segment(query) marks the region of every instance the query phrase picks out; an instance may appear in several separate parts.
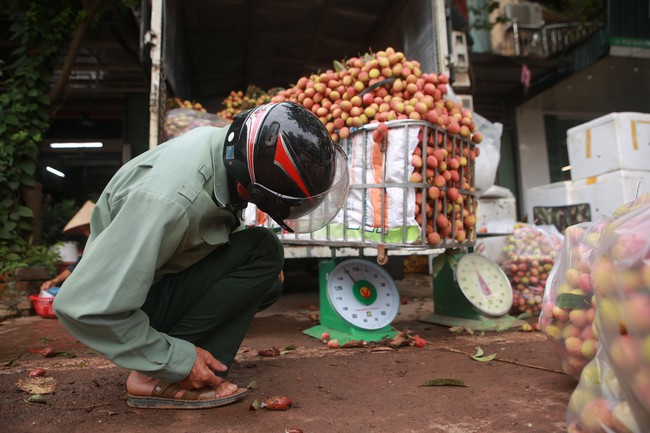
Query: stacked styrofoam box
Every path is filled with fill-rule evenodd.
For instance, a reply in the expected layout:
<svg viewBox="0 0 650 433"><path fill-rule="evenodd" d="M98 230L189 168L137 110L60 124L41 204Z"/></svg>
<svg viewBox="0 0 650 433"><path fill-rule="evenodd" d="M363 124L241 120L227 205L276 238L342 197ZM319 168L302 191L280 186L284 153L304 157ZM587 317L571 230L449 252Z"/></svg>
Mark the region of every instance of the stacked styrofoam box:
<svg viewBox="0 0 650 433"><path fill-rule="evenodd" d="M477 198L478 207L477 212L477 228L479 233L484 233L491 236L477 238L476 250L491 260L496 261L499 257L508 239L508 235L512 233L517 220L516 199L509 189L496 185L492 185L481 196Z"/></svg>
<svg viewBox="0 0 650 433"><path fill-rule="evenodd" d="M588 202L590 205L592 222L602 216L610 217L619 206L632 201L637 197L645 193L650 193L650 170L645 171L633 170L618 170L580 180L573 181L573 194L576 202Z"/></svg>
<svg viewBox="0 0 650 433"><path fill-rule="evenodd" d="M631 170L650 171L650 114L630 112L609 114L572 128L567 131L567 144L572 180L584 179L619 170Z"/></svg>
<svg viewBox="0 0 650 433"><path fill-rule="evenodd" d="M635 199L638 195L650 191L650 114L629 112L609 114L567 130L567 143L572 180L530 188L527 192L526 209L529 223L535 223L534 212L535 207L557 208L556 212L567 212L563 207L584 204L589 206L589 217L592 222L602 216L610 216L616 208Z"/></svg>
<svg viewBox="0 0 650 433"><path fill-rule="evenodd" d="M499 186L493 185L481 196L477 198L478 207L477 212L477 228L479 233L502 234L512 233L517 220L516 209L516 199L510 190Z"/></svg>

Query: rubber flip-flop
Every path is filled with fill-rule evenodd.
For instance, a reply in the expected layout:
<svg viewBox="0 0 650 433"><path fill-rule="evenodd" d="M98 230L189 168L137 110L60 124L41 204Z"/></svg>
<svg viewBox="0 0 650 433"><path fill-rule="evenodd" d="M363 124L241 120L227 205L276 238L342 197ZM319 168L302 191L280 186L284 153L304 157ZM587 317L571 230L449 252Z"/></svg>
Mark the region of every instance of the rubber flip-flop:
<svg viewBox="0 0 650 433"><path fill-rule="evenodd" d="M233 403L241 399L247 395L250 389L245 388L240 388L234 393L228 396L219 398L201 399L201 396L209 392L215 392L210 388L204 388L196 390L188 390L176 384L167 384L163 382L159 382L155 385L151 396L140 396L128 394L127 405L136 408L163 409L201 409L218 407ZM180 390L182 393L179 398L175 397Z"/></svg>

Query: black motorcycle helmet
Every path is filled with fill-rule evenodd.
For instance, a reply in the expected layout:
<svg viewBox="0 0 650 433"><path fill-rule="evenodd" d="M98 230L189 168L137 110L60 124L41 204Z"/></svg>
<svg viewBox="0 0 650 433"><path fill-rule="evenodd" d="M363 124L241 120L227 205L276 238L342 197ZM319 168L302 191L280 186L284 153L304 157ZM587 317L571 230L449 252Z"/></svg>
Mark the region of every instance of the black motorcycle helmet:
<svg viewBox="0 0 650 433"><path fill-rule="evenodd" d="M346 157L340 147L333 142L320 120L311 112L302 106L292 102L282 102L262 105L236 115L229 128L224 147L224 163L228 174L245 186L250 196L249 200L286 230L290 232L308 232L317 230L330 222L339 211L345 200L349 184Z"/></svg>

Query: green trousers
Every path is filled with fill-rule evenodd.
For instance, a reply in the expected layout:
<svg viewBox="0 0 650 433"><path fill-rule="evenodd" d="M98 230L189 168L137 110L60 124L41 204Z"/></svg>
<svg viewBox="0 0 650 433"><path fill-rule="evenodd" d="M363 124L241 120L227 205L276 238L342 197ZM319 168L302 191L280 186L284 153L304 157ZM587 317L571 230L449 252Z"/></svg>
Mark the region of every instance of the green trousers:
<svg viewBox="0 0 650 433"><path fill-rule="evenodd" d="M167 275L153 285L142 308L149 317L153 328L168 335L188 341L208 351L229 369L256 313L270 306L281 296L282 284L278 277L283 267L284 254L282 245L275 234L268 229L256 227L243 230L231 234L229 243L221 246L203 259L182 272Z"/></svg>

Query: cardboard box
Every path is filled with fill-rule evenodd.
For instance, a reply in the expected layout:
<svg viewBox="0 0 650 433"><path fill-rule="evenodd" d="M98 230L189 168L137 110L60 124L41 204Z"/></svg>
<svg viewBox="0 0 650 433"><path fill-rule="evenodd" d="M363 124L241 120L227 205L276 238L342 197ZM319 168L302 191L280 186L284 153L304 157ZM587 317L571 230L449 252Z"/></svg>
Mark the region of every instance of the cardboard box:
<svg viewBox="0 0 650 433"><path fill-rule="evenodd" d="M591 210L591 220L594 221L603 216L609 217L619 206L632 201L639 196L645 193L650 193L650 169L646 171L619 170L601 175L573 182L573 188L575 200L579 202L589 202Z"/></svg>
<svg viewBox="0 0 650 433"><path fill-rule="evenodd" d="M612 113L567 130L567 144L569 161L571 165L571 177L574 181L600 175L618 170L650 170L650 114L630 112Z"/></svg>

